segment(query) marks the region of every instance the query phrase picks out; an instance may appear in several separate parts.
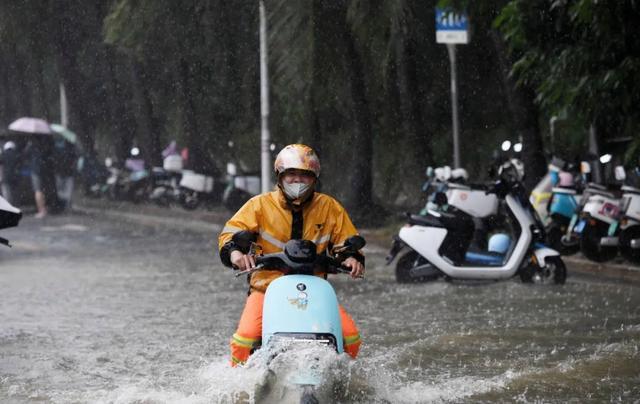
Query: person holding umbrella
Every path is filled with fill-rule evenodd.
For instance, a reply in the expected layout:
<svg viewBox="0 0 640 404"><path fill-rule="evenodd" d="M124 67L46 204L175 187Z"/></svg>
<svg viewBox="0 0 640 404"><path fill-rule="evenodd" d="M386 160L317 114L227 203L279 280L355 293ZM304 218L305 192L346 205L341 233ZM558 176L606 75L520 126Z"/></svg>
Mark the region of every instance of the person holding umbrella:
<svg viewBox="0 0 640 404"><path fill-rule="evenodd" d="M10 124L8 128L13 131L31 135L25 151L25 155L29 160L29 165L31 169L31 179L37 211L35 218L45 218L48 212L46 195L55 199L55 182L53 178L52 155L52 141L51 130L48 123L44 120L38 118L28 117L24 117L18 119Z"/></svg>

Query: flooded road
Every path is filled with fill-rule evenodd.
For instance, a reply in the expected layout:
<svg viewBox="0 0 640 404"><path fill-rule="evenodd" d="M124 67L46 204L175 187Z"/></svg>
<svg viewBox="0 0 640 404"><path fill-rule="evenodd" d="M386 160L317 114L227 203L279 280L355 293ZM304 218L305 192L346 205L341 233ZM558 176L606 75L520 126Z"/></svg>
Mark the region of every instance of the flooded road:
<svg viewBox="0 0 640 404"><path fill-rule="evenodd" d="M221 265L213 250L218 227L212 223L210 234L201 230L176 230L166 225L149 226L90 216L78 215L37 220L26 217L18 228L1 232L15 244L13 249L0 249L0 402L109 403L198 403L252 401L259 397L257 386L265 381L264 369L254 364L247 369L231 369L228 364L228 339L235 329L246 294L246 284ZM339 358L338 377L324 399L342 403L515 402L637 402L640 398L640 288L633 284L614 283L573 276L569 266L569 277L565 286L532 286L513 281L477 284L436 283L407 285L395 284L392 268L383 265L386 246L369 245L367 251L367 279L358 281L336 276L331 279L339 298L358 323L364 342L357 362Z"/></svg>

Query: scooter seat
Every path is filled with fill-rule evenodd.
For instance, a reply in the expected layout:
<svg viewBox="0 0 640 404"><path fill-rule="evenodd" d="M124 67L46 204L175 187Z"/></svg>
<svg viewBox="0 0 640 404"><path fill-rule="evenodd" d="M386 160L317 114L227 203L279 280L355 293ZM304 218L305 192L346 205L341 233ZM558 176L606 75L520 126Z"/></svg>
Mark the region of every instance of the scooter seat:
<svg viewBox="0 0 640 404"><path fill-rule="evenodd" d="M588 194L598 195L610 198L616 198L618 197L616 192L612 192L607 190L602 190L598 188L588 188L585 192L590 193Z"/></svg>
<svg viewBox="0 0 640 404"><path fill-rule="evenodd" d="M485 252L480 253L476 252L467 252L465 255L465 261L469 263L477 263L485 265L501 265L505 256L497 253Z"/></svg>
<svg viewBox="0 0 640 404"><path fill-rule="evenodd" d="M640 189L632 186L625 185L621 187L621 191L622 191L625 193L640 194Z"/></svg>
<svg viewBox="0 0 640 404"><path fill-rule="evenodd" d="M443 223L437 218L433 216L429 215L424 216L422 215L411 214L408 221L410 225L414 225L432 227L437 227L444 228Z"/></svg>

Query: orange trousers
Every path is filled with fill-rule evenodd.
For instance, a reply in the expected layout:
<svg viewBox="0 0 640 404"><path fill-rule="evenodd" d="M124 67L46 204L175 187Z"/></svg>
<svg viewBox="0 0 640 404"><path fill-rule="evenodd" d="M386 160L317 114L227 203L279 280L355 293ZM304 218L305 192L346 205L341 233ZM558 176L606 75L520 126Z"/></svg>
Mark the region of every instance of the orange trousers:
<svg viewBox="0 0 640 404"><path fill-rule="evenodd" d="M259 292L252 292L248 297L236 332L232 337L230 342L231 354L231 366L242 364L247 361L252 351L261 346L262 324L262 312L264 300L264 294ZM339 305L339 312L341 320L344 342L344 350L354 359L357 355L361 342L359 332L353 320L343 307Z"/></svg>

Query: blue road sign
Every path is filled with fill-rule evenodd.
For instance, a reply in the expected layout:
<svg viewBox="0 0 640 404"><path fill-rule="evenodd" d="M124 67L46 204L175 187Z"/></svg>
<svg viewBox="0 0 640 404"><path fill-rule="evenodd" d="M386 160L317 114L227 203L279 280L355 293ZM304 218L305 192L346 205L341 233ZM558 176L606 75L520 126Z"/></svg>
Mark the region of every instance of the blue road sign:
<svg viewBox="0 0 640 404"><path fill-rule="evenodd" d="M456 13L452 11L436 8L436 13L435 17L436 21L436 39L438 43L457 43L464 44L468 43L468 18L466 13Z"/></svg>

